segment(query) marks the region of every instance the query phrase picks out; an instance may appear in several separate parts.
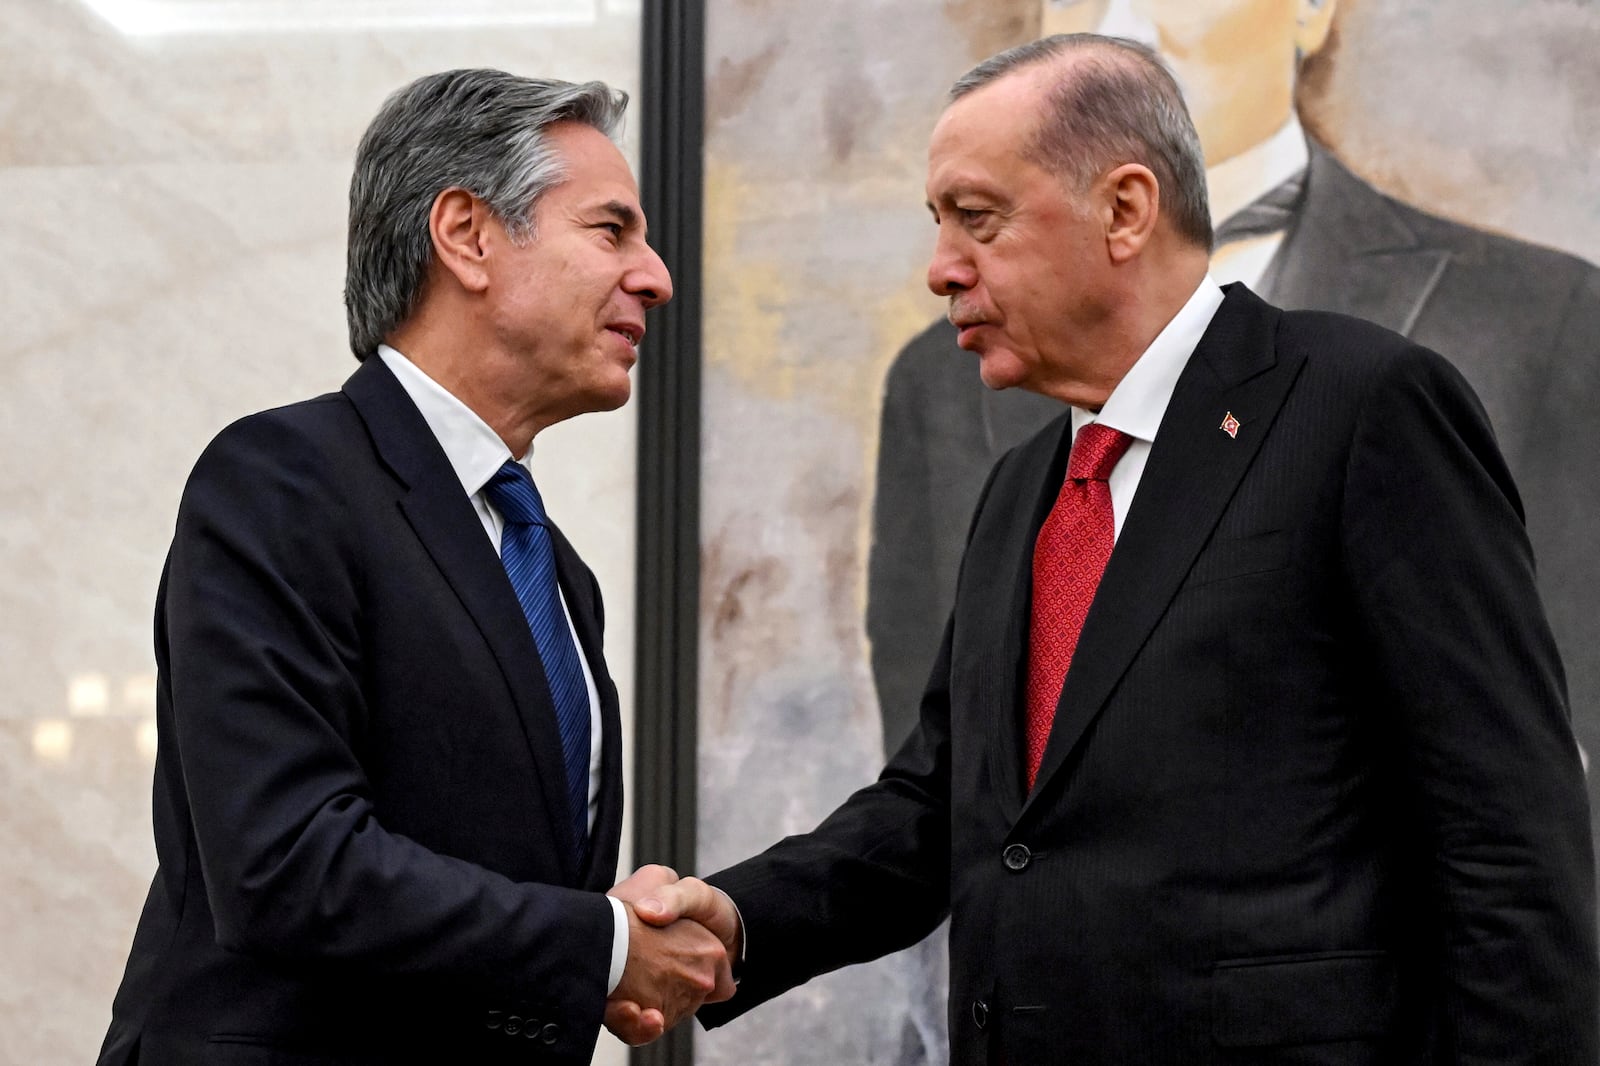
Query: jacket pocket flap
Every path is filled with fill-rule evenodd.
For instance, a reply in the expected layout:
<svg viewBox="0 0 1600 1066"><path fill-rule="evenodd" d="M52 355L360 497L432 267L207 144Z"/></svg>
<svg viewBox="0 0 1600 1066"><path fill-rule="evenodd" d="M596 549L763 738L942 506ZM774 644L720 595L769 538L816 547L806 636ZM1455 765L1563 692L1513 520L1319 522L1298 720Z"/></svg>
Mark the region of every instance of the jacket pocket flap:
<svg viewBox="0 0 1600 1066"><path fill-rule="evenodd" d="M1212 977L1213 1037L1223 1047L1255 1047L1339 1041L1381 1036L1391 1027L1396 993L1396 977L1392 960L1382 951L1355 951L1217 962Z"/></svg>
<svg viewBox="0 0 1600 1066"><path fill-rule="evenodd" d="M1291 534L1286 530L1271 530L1239 538L1213 539L1196 560L1186 580L1186 587L1193 588L1227 579L1283 569L1290 564Z"/></svg>

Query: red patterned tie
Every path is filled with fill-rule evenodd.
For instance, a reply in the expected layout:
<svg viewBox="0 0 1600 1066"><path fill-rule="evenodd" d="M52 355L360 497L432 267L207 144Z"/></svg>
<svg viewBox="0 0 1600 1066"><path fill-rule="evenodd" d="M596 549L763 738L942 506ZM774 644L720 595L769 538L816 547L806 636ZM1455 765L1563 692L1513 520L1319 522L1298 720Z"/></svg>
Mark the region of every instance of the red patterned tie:
<svg viewBox="0 0 1600 1066"><path fill-rule="evenodd" d="M1128 434L1091 422L1078 432L1071 451L1067 473L1056 502L1038 534L1033 561L1027 697L1027 780L1030 791L1037 777L1063 685L1085 619L1113 547L1115 532L1113 508L1107 478L1133 440Z"/></svg>

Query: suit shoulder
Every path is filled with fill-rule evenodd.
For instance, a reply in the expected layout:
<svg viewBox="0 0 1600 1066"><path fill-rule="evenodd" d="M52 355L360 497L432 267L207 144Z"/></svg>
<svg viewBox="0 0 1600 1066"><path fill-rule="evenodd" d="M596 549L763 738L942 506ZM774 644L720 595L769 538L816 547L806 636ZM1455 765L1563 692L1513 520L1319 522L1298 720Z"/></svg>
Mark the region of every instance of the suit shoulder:
<svg viewBox="0 0 1600 1066"><path fill-rule="evenodd" d="M340 393L332 393L243 416L219 431L202 451L190 473L183 497L190 502L205 489L236 504L247 505L253 494L264 504L294 488L293 496L317 491L316 486L327 487L329 496L340 492L332 487L341 479L340 470L364 447L365 429L351 402Z"/></svg>
<svg viewBox="0 0 1600 1066"><path fill-rule="evenodd" d="M242 416L219 431L202 453L202 464L209 456L230 454L240 449L254 450L263 448L289 455L299 451L331 446L343 435L360 428L360 421L348 399L339 393L328 393L316 397Z"/></svg>
<svg viewBox="0 0 1600 1066"><path fill-rule="evenodd" d="M1310 310L1284 311L1279 321L1277 342L1280 347L1305 357L1305 372L1318 381L1339 381L1360 396L1382 383L1403 380L1435 383L1472 391L1454 364L1439 353L1379 324L1337 312Z"/></svg>
<svg viewBox="0 0 1600 1066"><path fill-rule="evenodd" d="M1577 314L1587 326L1600 316L1600 268L1576 255L1428 213L1390 199L1393 209L1402 213L1420 245L1445 250L1449 257L1433 296L1435 303L1469 319L1486 313L1531 325L1558 328L1568 316Z"/></svg>
<svg viewBox="0 0 1600 1066"><path fill-rule="evenodd" d="M1530 271L1541 275L1545 286L1555 288L1584 281L1593 282L1600 274L1595 265L1570 253L1439 216L1389 198L1425 244L1448 249L1462 264L1496 268L1510 275Z"/></svg>

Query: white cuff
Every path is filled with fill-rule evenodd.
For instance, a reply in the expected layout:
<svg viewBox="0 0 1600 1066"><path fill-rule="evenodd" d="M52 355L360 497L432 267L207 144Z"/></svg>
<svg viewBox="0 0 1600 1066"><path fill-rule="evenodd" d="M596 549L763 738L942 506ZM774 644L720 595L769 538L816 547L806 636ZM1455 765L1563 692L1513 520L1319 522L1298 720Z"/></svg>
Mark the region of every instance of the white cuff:
<svg viewBox="0 0 1600 1066"><path fill-rule="evenodd" d="M744 921L737 905L730 895L720 888L712 886L728 903L735 913L739 932L740 954L738 960L729 960L731 964L735 962L742 964L747 956L748 942Z"/></svg>
<svg viewBox="0 0 1600 1066"><path fill-rule="evenodd" d="M622 980L628 956L629 942L629 929L626 911L621 901L611 896L605 897L611 905L614 917L614 928L608 984L607 995L614 993Z"/></svg>

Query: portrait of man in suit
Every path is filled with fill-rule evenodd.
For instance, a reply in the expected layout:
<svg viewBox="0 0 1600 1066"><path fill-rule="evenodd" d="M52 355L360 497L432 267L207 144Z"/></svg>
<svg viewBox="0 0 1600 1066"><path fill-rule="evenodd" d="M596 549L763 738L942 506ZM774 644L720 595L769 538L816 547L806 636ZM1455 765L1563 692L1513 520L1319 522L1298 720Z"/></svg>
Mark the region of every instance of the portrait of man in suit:
<svg viewBox="0 0 1600 1066"><path fill-rule="evenodd" d="M390 96L360 142L350 189L346 305L351 348L360 364L339 392L246 417L221 431L198 460L184 492L155 610L158 680L154 826L158 862L101 1053L100 1063L588 1063L612 998L659 1025L733 990L722 943L695 923L644 926L628 901L661 871L648 871L613 889L622 823L622 756L617 694L602 655L603 608L596 579L545 511L530 471L535 436L561 420L623 405L647 312L673 295L665 265L648 245L635 180L612 138L627 98L604 85L519 77L492 70L457 70L422 78Z"/></svg>
<svg viewBox="0 0 1600 1066"><path fill-rule="evenodd" d="M949 610L910 732L875 783L855 793L815 828L707 878L732 900L660 888L662 922L682 913L702 919L741 960L739 995L698 1015L715 1027L820 974L907 947L950 917L949 1058L954 1063L1171 1064L1592 1063L1600 1053L1593 858L1580 754L1572 733L1559 656L1541 605L1518 486L1469 381L1438 353L1398 332L1348 314L1277 308L1243 284L1214 281L1205 156L1175 80L1147 46L1100 36L1067 34L1021 46L984 61L957 82L931 136L926 194L937 232L927 284L947 301L958 361L999 396L1021 389L1052 402L1055 415L1004 453L978 486Z"/></svg>
<svg viewBox="0 0 1600 1066"><path fill-rule="evenodd" d="M1356 175L1303 129L1295 110L1296 68L1326 47L1339 15L1339 0L1042 0L1040 19L1044 33L1096 30L1140 40L1161 51L1184 90L1203 146L1217 241L1211 268L1218 282L1240 280L1279 307L1341 311L1381 324L1445 355L1480 396L1518 485L1538 567L1538 585L1563 655L1578 737L1591 752L1600 742L1600 568L1593 564L1593 543L1600 534L1600 488L1586 470L1600 450L1600 348L1600 271L1580 259L1432 215L1387 196ZM974 362L958 352L951 324L938 320L901 350L886 377L880 424L866 620L887 753L907 736L952 598L969 516L992 463L1061 412L1056 402L1021 389L985 389ZM1600 811L1600 780L1590 777L1591 804Z"/></svg>

